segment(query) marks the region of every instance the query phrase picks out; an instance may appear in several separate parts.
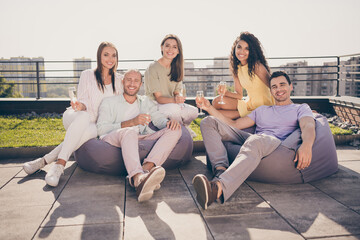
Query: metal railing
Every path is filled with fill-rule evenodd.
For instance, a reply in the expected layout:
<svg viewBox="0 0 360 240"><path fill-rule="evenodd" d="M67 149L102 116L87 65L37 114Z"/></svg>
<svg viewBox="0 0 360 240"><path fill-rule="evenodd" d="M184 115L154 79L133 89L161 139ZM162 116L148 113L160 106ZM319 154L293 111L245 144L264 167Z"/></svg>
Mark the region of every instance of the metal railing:
<svg viewBox="0 0 360 240"><path fill-rule="evenodd" d="M267 58L272 71L283 70L287 72L292 80L294 87L293 95L309 96L334 95L346 95L360 97L360 54L350 54L352 55L334 56L287 57L273 57ZM76 69L75 64L87 64L86 68L95 68L96 61L50 61L32 60L22 61L0 60L0 77L4 77L7 82L2 82L1 85L7 85L12 84L16 86L17 91L22 90L23 97L34 97L38 99L42 97L51 97L48 90L52 86L56 85L65 92L68 86L77 84L79 79L80 73L84 68L80 69ZM188 96L194 96L197 90L204 90L205 95L210 97L216 94L216 85L221 81L226 81L230 87L234 84L229 68L229 63L228 58L199 58L197 59L185 59L185 75L184 82L186 86ZM130 68L138 68L143 74L152 60L119 60L118 71L123 72ZM58 97L67 97L65 93Z"/></svg>

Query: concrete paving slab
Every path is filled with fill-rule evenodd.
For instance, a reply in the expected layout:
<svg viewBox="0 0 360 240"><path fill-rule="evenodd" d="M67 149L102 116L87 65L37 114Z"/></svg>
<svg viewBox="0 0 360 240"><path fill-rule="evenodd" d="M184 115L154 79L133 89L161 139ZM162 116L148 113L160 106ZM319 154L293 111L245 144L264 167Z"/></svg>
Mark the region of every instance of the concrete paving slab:
<svg viewBox="0 0 360 240"><path fill-rule="evenodd" d="M0 189L14 177L23 169L19 167L9 167L7 168L0 168Z"/></svg>
<svg viewBox="0 0 360 240"><path fill-rule="evenodd" d="M74 187L79 186L77 187L90 186L111 185L117 185L124 184L125 180L125 176L115 176L111 175L99 174L88 172L83 170L79 167L77 167L73 175L70 180L70 185Z"/></svg>
<svg viewBox="0 0 360 240"><path fill-rule="evenodd" d="M207 169L206 164L206 157L203 155L196 155L190 162L190 163L184 166L183 166L179 169L181 174L183 177L187 185L192 185L192 181L193 177L197 174L203 174L207 176L210 180L212 177L212 173Z"/></svg>
<svg viewBox="0 0 360 240"><path fill-rule="evenodd" d="M0 168L13 167L22 167L23 163L33 160L33 158L18 158L14 159L9 158L5 159L0 159Z"/></svg>
<svg viewBox="0 0 360 240"><path fill-rule="evenodd" d="M50 209L50 206L12 206L6 205L8 206L1 205L0 212L0 239L6 240L7 239L11 240L16 239L30 239L33 237L41 223Z"/></svg>
<svg viewBox="0 0 360 240"><path fill-rule="evenodd" d="M62 239L81 240L79 239L88 240L111 239L115 240L118 239L122 239L123 231L123 223L113 223L111 224L107 224L85 225L65 226L61 226L53 228L49 227L50 228L40 228L37 234L34 239L44 239L53 240L51 239L57 240Z"/></svg>
<svg viewBox="0 0 360 240"><path fill-rule="evenodd" d="M71 225L80 225L99 224L118 223L123 222L123 215L124 207L123 209L124 202L116 201L115 199L112 201L87 201L84 198L82 202L75 202L70 204L64 203L56 202L50 212L41 226L42 227L68 226Z"/></svg>
<svg viewBox="0 0 360 240"><path fill-rule="evenodd" d="M251 182L251 186L282 216L288 220L290 224L307 238L314 237L325 237L347 235L354 235L360 233L360 215L350 209L312 186L308 184L286 185L280 185L264 184Z"/></svg>
<svg viewBox="0 0 360 240"><path fill-rule="evenodd" d="M10 182L3 187L0 192L0 206L4 207L4 208L12 206L31 206L52 205L61 192L65 185L69 177L74 170L76 166L76 164L65 169L66 175L61 178L59 185L55 188L48 186L44 180L34 177L17 178L13 178Z"/></svg>
<svg viewBox="0 0 360 240"><path fill-rule="evenodd" d="M299 240L303 238L280 217L274 213L264 213L260 214L256 214L234 215L229 216L209 217L205 218L210 230L214 236L215 240L229 240L233 239L240 240L253 240L276 239Z"/></svg>
<svg viewBox="0 0 360 240"><path fill-rule="evenodd" d="M339 171L335 174L327 178L317 181L310 183L314 186L319 189L326 194L352 209L356 210L360 209L360 174L344 167L341 165Z"/></svg>
<svg viewBox="0 0 360 240"><path fill-rule="evenodd" d="M211 216L226 216L242 214L254 214L274 212L274 210L265 202L251 189L244 183L233 195L228 201L223 204L219 203L214 203L209 206L207 210L203 210L199 204L195 201L202 213L202 215L206 217ZM196 198L196 193L192 185L190 189L195 200Z"/></svg>
<svg viewBox="0 0 360 240"><path fill-rule="evenodd" d="M125 231L124 233L125 239L192 239L196 236L197 239L211 239L211 234L209 233L196 205L182 177L179 172L176 174L166 175L160 190L156 191L152 199L142 203L137 202L135 190L127 184L126 199L125 222Z"/></svg>
<svg viewBox="0 0 360 240"><path fill-rule="evenodd" d="M123 218L125 193L125 181L124 177L112 176L90 173L77 168L63 191L42 226L57 226L66 225L108 223L122 222Z"/></svg>
<svg viewBox="0 0 360 240"><path fill-rule="evenodd" d="M358 240L360 239L360 235L355 235L357 236L347 236L335 237L317 238L318 239L323 240L327 239L325 240Z"/></svg>
<svg viewBox="0 0 360 240"><path fill-rule="evenodd" d="M344 161L339 164L342 166L343 166L345 171L350 170L352 172L357 172L355 173L360 174L360 160L358 161Z"/></svg>
<svg viewBox="0 0 360 240"><path fill-rule="evenodd" d="M170 198L190 198L191 196L189 193L188 188L184 181L182 177L178 172L177 175L173 174L174 175L166 175L165 178L161 184L161 188L157 191L156 192L156 198L162 200ZM131 190L131 188L128 184L129 190ZM136 192L134 191L130 191L134 193Z"/></svg>
<svg viewBox="0 0 360 240"><path fill-rule="evenodd" d="M357 150L353 148L345 149L338 149L337 147L337 153L339 162L346 161L353 161L360 160L360 150Z"/></svg>
<svg viewBox="0 0 360 240"><path fill-rule="evenodd" d="M183 199L166 199L163 201L159 201L154 198L147 202L139 203L133 198L126 201L125 224L124 239L212 239L211 235L206 226L192 198Z"/></svg>

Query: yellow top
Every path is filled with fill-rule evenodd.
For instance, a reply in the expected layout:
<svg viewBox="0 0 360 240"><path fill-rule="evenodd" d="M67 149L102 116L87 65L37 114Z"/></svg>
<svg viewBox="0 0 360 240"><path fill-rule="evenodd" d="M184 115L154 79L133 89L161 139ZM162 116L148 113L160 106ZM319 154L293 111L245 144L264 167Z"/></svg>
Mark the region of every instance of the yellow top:
<svg viewBox="0 0 360 240"><path fill-rule="evenodd" d="M250 77L248 73L248 65L240 66L239 64L238 71L238 75L239 81L242 87L246 89L248 96L246 100L238 100L238 106L237 106L240 116L240 117L244 117L250 113L258 107L264 105L274 105L275 101L271 95L269 87L265 85L265 83L255 74L252 79Z"/></svg>

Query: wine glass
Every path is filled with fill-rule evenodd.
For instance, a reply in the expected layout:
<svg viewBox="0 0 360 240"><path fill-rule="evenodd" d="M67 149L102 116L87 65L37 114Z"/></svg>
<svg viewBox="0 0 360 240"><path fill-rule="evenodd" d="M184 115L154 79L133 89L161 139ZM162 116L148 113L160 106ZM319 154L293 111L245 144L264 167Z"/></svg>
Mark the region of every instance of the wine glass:
<svg viewBox="0 0 360 240"><path fill-rule="evenodd" d="M182 83L181 88L179 94L179 96L186 98L186 88L184 83ZM184 102L181 106L183 109L185 107L185 103Z"/></svg>
<svg viewBox="0 0 360 240"><path fill-rule="evenodd" d="M218 104L225 104L225 102L223 100L223 96L225 95L226 89L226 83L225 81L221 81L218 86L218 92L220 95L220 102L219 100Z"/></svg>
<svg viewBox="0 0 360 240"><path fill-rule="evenodd" d="M182 87L180 91L179 95L185 98L186 98L186 89L185 84L182 84Z"/></svg>
<svg viewBox="0 0 360 240"><path fill-rule="evenodd" d="M76 92L76 88L74 87L70 87L68 88L69 94L69 95L71 102L75 103L77 100Z"/></svg>
<svg viewBox="0 0 360 240"><path fill-rule="evenodd" d="M143 113L149 116L146 116L147 121L144 127L143 132L145 135L146 131L146 130L148 126L151 121L151 117L149 112L147 111L146 111Z"/></svg>
<svg viewBox="0 0 360 240"><path fill-rule="evenodd" d="M197 91L196 94L196 102L198 102L200 106L200 111L199 115L201 116L205 115L202 110L203 103L204 99L204 95L203 91Z"/></svg>

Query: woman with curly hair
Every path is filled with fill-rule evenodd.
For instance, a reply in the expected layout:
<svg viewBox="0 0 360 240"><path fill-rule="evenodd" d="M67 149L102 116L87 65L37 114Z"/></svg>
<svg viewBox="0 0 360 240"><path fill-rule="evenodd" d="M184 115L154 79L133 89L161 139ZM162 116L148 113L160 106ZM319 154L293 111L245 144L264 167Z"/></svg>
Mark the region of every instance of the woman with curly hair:
<svg viewBox="0 0 360 240"><path fill-rule="evenodd" d="M232 47L230 57L230 69L234 80L235 92L226 91L223 100L226 104L217 104L220 100L219 96L214 99L212 105L224 115L233 119L245 116L258 107L264 105L274 105L274 100L271 95L269 86L270 70L263 53L260 41L252 34L248 32L242 32L239 37L237 37ZM243 96L243 88L247 90L248 97L246 100L242 100Z"/></svg>
<svg viewBox="0 0 360 240"><path fill-rule="evenodd" d="M145 79L144 83L146 95L150 98L157 102L159 111L171 119L173 119L182 124L188 129L193 138L197 135L189 128L190 123L198 116L198 112L197 108L185 103L185 98L181 93L184 75L184 63L182 45L180 39L175 35L169 34L164 37L161 43L161 51L162 57L157 61L150 64L145 73Z"/></svg>

